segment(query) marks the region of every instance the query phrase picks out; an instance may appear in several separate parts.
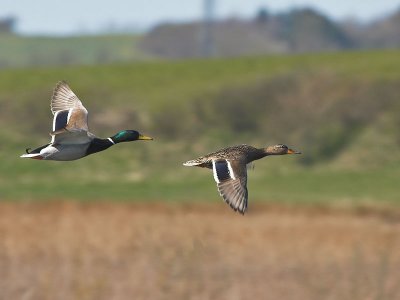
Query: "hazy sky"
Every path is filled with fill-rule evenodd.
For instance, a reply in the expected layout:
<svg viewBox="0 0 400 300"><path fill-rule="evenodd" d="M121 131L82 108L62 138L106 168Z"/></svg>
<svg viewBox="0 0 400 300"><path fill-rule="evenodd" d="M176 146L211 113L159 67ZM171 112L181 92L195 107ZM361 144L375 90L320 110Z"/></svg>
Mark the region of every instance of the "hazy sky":
<svg viewBox="0 0 400 300"><path fill-rule="evenodd" d="M161 21L183 21L200 18L202 14L202 0L116 0L109 1L93 0L71 0L67 1L47 0L0 0L0 17L11 16L18 17L17 30L22 33L31 34L69 34L81 31L94 32L115 27L120 29L136 27L144 29ZM238 16L253 16L259 7L265 7L272 12L282 11L292 7L302 7L306 6L315 8L332 18L339 19L347 17L355 17L363 21L387 14L400 7L400 0L315 0L271 0L267 1L255 0L215 0L216 4L215 11L217 17Z"/></svg>

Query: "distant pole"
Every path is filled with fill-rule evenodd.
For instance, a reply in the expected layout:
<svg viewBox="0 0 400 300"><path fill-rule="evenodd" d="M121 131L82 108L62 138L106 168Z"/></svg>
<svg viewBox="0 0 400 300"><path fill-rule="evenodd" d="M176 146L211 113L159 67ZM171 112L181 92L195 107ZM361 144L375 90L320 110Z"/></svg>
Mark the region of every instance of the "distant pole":
<svg viewBox="0 0 400 300"><path fill-rule="evenodd" d="M214 17L215 0L203 0L203 9L204 13L202 29L201 52L202 56L207 57L213 56L215 52L214 45L213 29Z"/></svg>

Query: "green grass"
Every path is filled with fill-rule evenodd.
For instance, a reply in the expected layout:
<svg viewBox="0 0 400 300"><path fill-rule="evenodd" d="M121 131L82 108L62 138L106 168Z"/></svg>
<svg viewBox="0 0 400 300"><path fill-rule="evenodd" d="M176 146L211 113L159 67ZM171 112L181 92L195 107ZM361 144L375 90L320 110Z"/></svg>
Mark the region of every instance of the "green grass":
<svg viewBox="0 0 400 300"><path fill-rule="evenodd" d="M221 201L210 171L196 169L192 169L190 177L174 179L171 174L165 174L166 178L147 178L137 181L115 178L104 181L100 181L89 178L85 180L81 178L70 178L66 180L51 173L46 176L41 171L42 178L34 179L26 179L33 174L20 176L18 184L12 180L1 184L1 199L6 200L39 201L48 200L111 201L159 201L164 202ZM385 170L371 172L328 171L305 170L291 171L284 174L268 174L267 169L260 175L254 176L251 171L249 175L248 188L251 202L276 202L292 204L309 204L330 205L338 203L369 204L373 203L390 204L399 204L400 188L398 184L399 170ZM180 165L174 171L179 172Z"/></svg>
<svg viewBox="0 0 400 300"><path fill-rule="evenodd" d="M95 64L101 64L122 61L132 61L145 58L146 57L137 50L137 42L140 37L135 35L112 35L65 37L25 37L10 35L0 35L0 67L16 67L37 66Z"/></svg>
<svg viewBox="0 0 400 300"><path fill-rule="evenodd" d="M268 200L292 203L310 203L329 204L329 202L342 202L367 203L375 201L385 203L398 203L400 192L397 182L399 174L398 170L379 170L359 172L351 171L304 171L277 176L267 176L259 180L254 183L254 198L261 200ZM249 182L249 188L252 188L253 183Z"/></svg>
<svg viewBox="0 0 400 300"><path fill-rule="evenodd" d="M297 74L304 84L311 78L322 78L323 82L338 78L342 79L319 94L321 103L306 109L318 111L326 98L334 104L341 103L337 122L349 122L349 127L354 120L346 101L335 102L335 97L352 97L354 91L375 87L389 87L395 92L396 83L400 81L400 51L377 52L356 52L307 55L255 57L214 60L197 60L166 62L140 62L129 64L97 65L0 70L0 137L3 142L0 147L0 198L5 200L40 201L44 200L73 199L81 201L106 200L131 201L221 201L210 172L206 170L182 167L182 162L230 144L247 143L261 146L272 142L270 136L251 132L240 134L227 127L216 127L201 120L193 111L194 105L215 98L220 91L251 87L286 74ZM249 173L249 192L251 201L274 201L294 203L367 202L383 202L398 203L400 197L399 170L398 139L396 135L399 120L392 106L353 131L339 150L319 160L311 167L302 163L314 144L326 145L331 138L325 131L309 140L298 138L292 129L304 129L304 136L320 129L325 123L307 123L307 115L300 120L296 109L282 107L278 114L295 123L287 127L273 126L276 134L287 143L302 150L306 155L293 157L269 158L257 163L256 171ZM141 142L119 145L108 151L74 162L43 162L19 159L26 147L35 147L48 142L51 120L49 104L53 86L59 79L66 79L89 110L91 131L101 136L108 136L123 128L137 129L156 138L154 142ZM184 135L172 135L160 125L160 116L168 117L165 124L190 130ZM285 94L292 82L288 80L277 92ZM352 168L348 162L356 161L361 153L362 160ZM302 89L308 89L311 96L316 87L304 85ZM301 99L309 103L307 94ZM384 149L391 149L389 157ZM277 103L285 101L283 96Z"/></svg>

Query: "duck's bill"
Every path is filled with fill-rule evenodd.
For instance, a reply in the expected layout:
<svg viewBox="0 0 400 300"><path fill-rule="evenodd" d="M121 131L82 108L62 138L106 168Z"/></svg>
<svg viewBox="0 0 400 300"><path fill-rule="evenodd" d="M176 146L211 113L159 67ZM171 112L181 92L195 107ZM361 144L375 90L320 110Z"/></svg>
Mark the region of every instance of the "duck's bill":
<svg viewBox="0 0 400 300"><path fill-rule="evenodd" d="M292 149L288 149L287 154L302 154L300 153L302 152L298 151Z"/></svg>
<svg viewBox="0 0 400 300"><path fill-rule="evenodd" d="M140 133L138 140L153 140L153 138L148 136L142 135Z"/></svg>

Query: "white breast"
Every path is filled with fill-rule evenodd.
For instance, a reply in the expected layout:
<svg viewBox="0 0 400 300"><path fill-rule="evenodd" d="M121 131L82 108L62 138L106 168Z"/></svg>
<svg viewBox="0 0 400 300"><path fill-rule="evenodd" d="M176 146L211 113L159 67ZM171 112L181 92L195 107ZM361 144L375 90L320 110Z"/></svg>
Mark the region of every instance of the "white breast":
<svg viewBox="0 0 400 300"><path fill-rule="evenodd" d="M61 149L60 149L56 146L49 146L45 148L40 151L41 156L43 156L45 160L67 161L74 160L84 157L86 153L87 148L89 144L85 145L79 144L81 145L65 145L59 146L63 148Z"/></svg>

